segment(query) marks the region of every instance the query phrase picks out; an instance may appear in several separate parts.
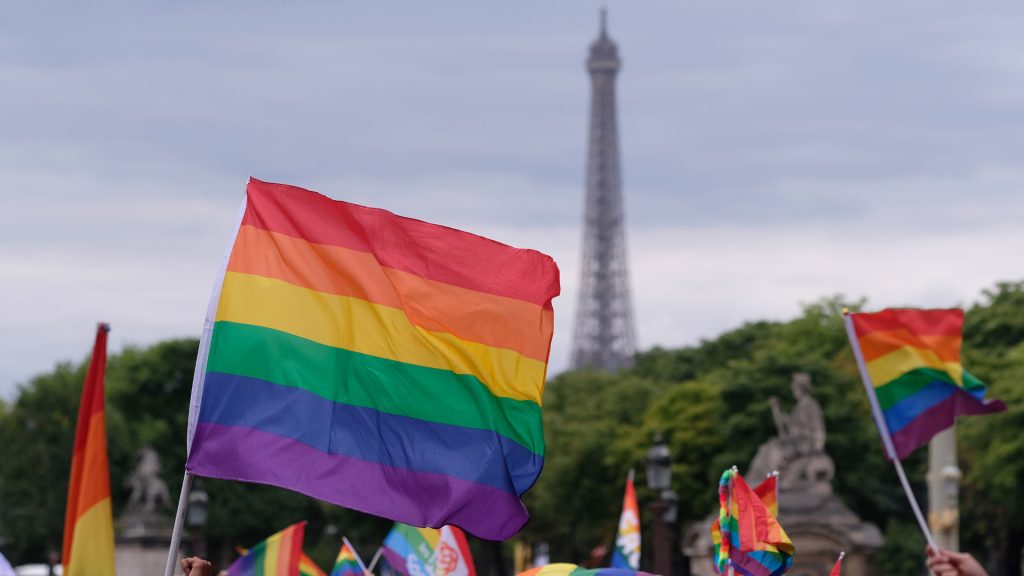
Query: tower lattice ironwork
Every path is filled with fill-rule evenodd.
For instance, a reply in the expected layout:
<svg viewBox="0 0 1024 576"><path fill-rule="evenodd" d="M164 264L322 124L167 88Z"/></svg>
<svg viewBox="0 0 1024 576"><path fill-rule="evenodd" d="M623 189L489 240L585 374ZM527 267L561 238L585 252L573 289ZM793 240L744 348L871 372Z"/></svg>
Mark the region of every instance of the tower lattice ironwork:
<svg viewBox="0 0 1024 576"><path fill-rule="evenodd" d="M591 45L587 66L592 82L591 108L587 165L582 271L572 356L572 368L577 369L588 367L611 371L630 366L635 352L634 326L628 274L616 112L615 79L621 65L616 44L608 37L606 11L602 9L600 35Z"/></svg>

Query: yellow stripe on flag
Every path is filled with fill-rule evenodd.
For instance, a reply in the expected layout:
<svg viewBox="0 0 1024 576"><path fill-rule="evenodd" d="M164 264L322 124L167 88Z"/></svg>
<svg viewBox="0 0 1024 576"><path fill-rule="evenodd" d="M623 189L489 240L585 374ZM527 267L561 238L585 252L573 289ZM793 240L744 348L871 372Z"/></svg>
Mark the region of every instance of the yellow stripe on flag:
<svg viewBox="0 0 1024 576"><path fill-rule="evenodd" d="M261 326L285 332L330 346L406 363L473 375L487 386L495 396L532 401L540 405L547 365L513 351L462 340L450 334L428 331L411 323L402 311L356 298L327 294L292 285L280 280L228 271L225 276L217 320Z"/></svg>
<svg viewBox="0 0 1024 576"><path fill-rule="evenodd" d="M893 351L867 363L867 370L875 387L880 387L906 373L916 369L925 368L931 368L949 373L953 380L962 386L962 373L963 369L960 363L947 363L942 361L934 351L915 347L906 346Z"/></svg>

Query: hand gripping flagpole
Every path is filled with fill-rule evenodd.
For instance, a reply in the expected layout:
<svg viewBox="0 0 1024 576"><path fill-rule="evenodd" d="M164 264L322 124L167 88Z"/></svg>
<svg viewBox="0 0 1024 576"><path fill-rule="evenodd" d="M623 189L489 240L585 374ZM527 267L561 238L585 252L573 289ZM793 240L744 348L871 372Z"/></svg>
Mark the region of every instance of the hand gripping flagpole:
<svg viewBox="0 0 1024 576"><path fill-rule="evenodd" d="M893 463L907 498L910 504L920 528L930 547L935 550L939 549L934 537L931 532L912 490L895 447L867 369L853 323L852 317L848 310L844 310L843 314L846 331L871 407L873 417L881 437L888 456Z"/></svg>
<svg viewBox="0 0 1024 576"><path fill-rule="evenodd" d="M248 198L245 194L238 210L232 235L216 277L209 301L199 344L190 399L187 435L187 451L191 450L192 442L199 412L210 344L226 268L245 213ZM192 475L185 470L165 568L164 576L173 576L184 521L188 506L188 497L192 482Z"/></svg>

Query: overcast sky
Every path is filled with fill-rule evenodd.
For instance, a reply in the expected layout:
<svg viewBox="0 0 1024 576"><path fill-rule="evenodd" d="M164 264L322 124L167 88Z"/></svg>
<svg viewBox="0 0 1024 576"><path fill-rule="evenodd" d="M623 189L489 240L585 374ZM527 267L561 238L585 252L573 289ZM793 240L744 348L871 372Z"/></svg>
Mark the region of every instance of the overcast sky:
<svg viewBox="0 0 1024 576"><path fill-rule="evenodd" d="M112 322L111 349L198 334L209 294L248 176L305 186L332 196L456 227L553 255L563 272L550 368L557 373L568 365L579 268L589 81L582 64L598 26L594 0L509 2L137 2L109 3L3 2L0 10L0 398L61 360L82 360L90 349L96 320ZM971 303L998 280L1024 279L1024 194L1024 3L927 1L631 1L610 2L610 29L625 64L619 79L619 115L632 282L640 347L689 345L754 319L791 319L803 304L834 293L868 297L872 305L950 306Z"/></svg>

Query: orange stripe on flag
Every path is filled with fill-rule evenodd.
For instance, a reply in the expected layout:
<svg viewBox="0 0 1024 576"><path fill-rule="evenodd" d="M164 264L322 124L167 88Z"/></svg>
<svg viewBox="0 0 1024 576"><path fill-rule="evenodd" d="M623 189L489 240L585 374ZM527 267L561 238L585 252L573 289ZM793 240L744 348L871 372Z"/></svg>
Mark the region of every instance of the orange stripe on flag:
<svg viewBox="0 0 1024 576"><path fill-rule="evenodd" d="M527 357L546 362L553 326L553 311L524 301L443 283L391 268L383 267L371 253L341 247L316 243L243 224L239 231L228 267L230 271L279 279L294 285L325 293L352 297L404 311L411 322L430 331L450 333L462 339L518 352Z"/></svg>
<svg viewBox="0 0 1024 576"><path fill-rule="evenodd" d="M904 329L888 331L877 331L858 338L865 362L868 362L904 347L912 347L932 350L945 362L959 362L962 337L958 335L954 336L940 335L935 336L923 335L916 335Z"/></svg>
<svg viewBox="0 0 1024 576"><path fill-rule="evenodd" d="M115 573L113 549L113 523L110 502L110 484L104 412L104 381L108 325L102 324L98 327L92 356L82 390L69 482L65 519L62 560L67 576L109 576Z"/></svg>

